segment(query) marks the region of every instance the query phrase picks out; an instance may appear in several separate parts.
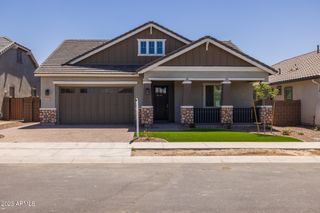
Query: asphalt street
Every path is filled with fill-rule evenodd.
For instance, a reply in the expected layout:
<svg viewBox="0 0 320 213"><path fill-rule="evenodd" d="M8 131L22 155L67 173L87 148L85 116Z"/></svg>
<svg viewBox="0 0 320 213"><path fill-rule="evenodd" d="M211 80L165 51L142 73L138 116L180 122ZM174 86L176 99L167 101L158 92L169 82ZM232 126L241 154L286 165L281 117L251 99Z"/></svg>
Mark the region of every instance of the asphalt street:
<svg viewBox="0 0 320 213"><path fill-rule="evenodd" d="M11 164L0 166L0 212L57 212L61 213L74 212L157 212L243 212L249 213L254 212L320 212L320 164L86 164L32 165Z"/></svg>

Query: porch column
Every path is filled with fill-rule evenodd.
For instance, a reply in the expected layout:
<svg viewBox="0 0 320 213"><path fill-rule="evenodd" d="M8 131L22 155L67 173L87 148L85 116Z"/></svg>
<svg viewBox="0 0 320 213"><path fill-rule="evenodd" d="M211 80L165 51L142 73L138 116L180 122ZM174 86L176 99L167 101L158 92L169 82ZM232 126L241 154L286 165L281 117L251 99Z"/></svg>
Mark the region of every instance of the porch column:
<svg viewBox="0 0 320 213"><path fill-rule="evenodd" d="M148 80L144 80L143 83L143 105L141 106L140 113L140 123L145 126L147 127L152 125L153 123L154 117L153 112L152 97L151 84L152 82Z"/></svg>
<svg viewBox="0 0 320 213"><path fill-rule="evenodd" d="M226 80L222 82L222 101L220 115L221 119L221 123L222 125L226 125L229 127L232 125L233 121L233 108L231 94L231 81L227 80Z"/></svg>
<svg viewBox="0 0 320 213"><path fill-rule="evenodd" d="M182 104L180 108L181 124L189 126L193 124L194 124L194 114L193 107L191 103L191 89L192 81L186 80L182 82L183 86L183 92L182 96L183 96Z"/></svg>

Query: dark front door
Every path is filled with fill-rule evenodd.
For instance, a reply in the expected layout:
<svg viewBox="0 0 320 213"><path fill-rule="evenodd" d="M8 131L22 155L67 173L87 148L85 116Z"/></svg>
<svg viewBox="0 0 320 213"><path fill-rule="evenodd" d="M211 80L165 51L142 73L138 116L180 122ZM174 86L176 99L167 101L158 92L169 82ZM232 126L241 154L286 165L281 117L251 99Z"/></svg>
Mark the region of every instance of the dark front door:
<svg viewBox="0 0 320 213"><path fill-rule="evenodd" d="M153 93L154 101L153 99L154 111L154 119L157 120L168 120L169 118L168 113L169 115L169 99L168 86L154 86L153 89Z"/></svg>

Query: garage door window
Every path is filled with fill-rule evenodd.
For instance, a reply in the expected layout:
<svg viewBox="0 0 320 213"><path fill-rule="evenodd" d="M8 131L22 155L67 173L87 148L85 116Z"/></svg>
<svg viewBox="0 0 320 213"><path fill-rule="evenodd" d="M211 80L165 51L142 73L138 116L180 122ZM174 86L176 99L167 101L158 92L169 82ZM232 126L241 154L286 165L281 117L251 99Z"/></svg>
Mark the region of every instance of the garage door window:
<svg viewBox="0 0 320 213"><path fill-rule="evenodd" d="M63 94L66 94L75 93L75 89L71 88L61 88L60 92Z"/></svg>
<svg viewBox="0 0 320 213"><path fill-rule="evenodd" d="M101 94L109 94L126 93L132 93L132 89L130 88L81 88L80 91L80 93L87 93L91 94L93 93L98 94L96 93Z"/></svg>

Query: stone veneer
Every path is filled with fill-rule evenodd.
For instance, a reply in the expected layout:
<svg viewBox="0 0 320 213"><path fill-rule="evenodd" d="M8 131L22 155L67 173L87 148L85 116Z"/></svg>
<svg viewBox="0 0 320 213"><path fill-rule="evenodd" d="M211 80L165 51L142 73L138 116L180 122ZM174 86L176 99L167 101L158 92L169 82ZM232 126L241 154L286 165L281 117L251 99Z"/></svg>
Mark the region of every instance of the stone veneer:
<svg viewBox="0 0 320 213"><path fill-rule="evenodd" d="M265 120L266 124L271 124L272 122L272 106L258 106L260 107L260 111L259 114L261 123L264 123Z"/></svg>
<svg viewBox="0 0 320 213"><path fill-rule="evenodd" d="M153 106L142 106L140 110L140 121L142 125L147 126L151 126L153 124L154 116L153 110Z"/></svg>
<svg viewBox="0 0 320 213"><path fill-rule="evenodd" d="M193 106L181 106L180 112L181 118L181 124L186 125L190 125L194 124L194 110Z"/></svg>
<svg viewBox="0 0 320 213"><path fill-rule="evenodd" d="M221 118L221 124L232 124L233 122L233 106L221 106L220 116Z"/></svg>
<svg viewBox="0 0 320 213"><path fill-rule="evenodd" d="M57 115L56 110L55 108L40 108L40 116L39 114L40 119L40 123L43 124L56 124L57 119Z"/></svg>

